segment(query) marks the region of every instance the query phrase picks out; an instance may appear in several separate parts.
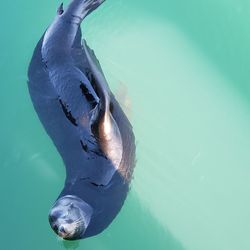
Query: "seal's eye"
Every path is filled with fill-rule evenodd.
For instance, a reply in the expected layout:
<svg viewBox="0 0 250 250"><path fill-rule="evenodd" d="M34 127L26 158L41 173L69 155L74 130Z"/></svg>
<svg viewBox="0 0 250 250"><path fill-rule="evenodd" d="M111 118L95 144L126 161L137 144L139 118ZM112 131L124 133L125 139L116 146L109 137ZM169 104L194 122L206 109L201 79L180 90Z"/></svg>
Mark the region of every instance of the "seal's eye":
<svg viewBox="0 0 250 250"><path fill-rule="evenodd" d="M57 211L52 211L54 212L50 213L49 217L49 221L51 222L55 222L58 218L63 216L63 211L59 210L55 210Z"/></svg>
<svg viewBox="0 0 250 250"><path fill-rule="evenodd" d="M72 219L68 219L65 221L69 224L72 224L74 221Z"/></svg>

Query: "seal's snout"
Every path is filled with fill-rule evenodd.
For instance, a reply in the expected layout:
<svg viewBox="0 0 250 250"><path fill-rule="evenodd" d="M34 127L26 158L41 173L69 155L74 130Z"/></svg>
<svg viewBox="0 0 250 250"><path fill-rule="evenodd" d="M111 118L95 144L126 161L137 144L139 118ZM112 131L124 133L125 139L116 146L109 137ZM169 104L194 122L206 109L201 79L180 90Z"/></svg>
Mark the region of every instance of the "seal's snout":
<svg viewBox="0 0 250 250"><path fill-rule="evenodd" d="M68 234L72 233L68 230L66 229L68 228L63 225L60 225L58 229L58 235L63 238L65 238Z"/></svg>
<svg viewBox="0 0 250 250"><path fill-rule="evenodd" d="M76 233L77 231L77 226L75 225L66 224L62 225L59 225L57 232L56 232L61 238L70 240L78 238L77 237ZM85 231L85 229L82 230Z"/></svg>
<svg viewBox="0 0 250 250"><path fill-rule="evenodd" d="M49 220L51 227L57 235L64 239L69 240L76 240L82 238L88 226L91 219L92 213L92 208L85 202L79 198L75 196L65 196L57 200L50 212L49 216Z"/></svg>

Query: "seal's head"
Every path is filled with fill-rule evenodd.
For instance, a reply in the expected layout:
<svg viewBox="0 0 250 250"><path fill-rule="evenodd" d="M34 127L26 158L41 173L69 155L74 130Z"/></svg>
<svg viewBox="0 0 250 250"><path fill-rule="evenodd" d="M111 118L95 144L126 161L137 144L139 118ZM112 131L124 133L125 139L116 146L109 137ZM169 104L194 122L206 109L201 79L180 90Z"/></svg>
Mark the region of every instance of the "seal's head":
<svg viewBox="0 0 250 250"><path fill-rule="evenodd" d="M90 222L93 211L92 207L85 202L81 199L75 196L68 195L60 198L55 203L50 212L49 217L49 221L52 228L55 232L57 234L64 239L69 240L75 240L83 238L84 233Z"/></svg>

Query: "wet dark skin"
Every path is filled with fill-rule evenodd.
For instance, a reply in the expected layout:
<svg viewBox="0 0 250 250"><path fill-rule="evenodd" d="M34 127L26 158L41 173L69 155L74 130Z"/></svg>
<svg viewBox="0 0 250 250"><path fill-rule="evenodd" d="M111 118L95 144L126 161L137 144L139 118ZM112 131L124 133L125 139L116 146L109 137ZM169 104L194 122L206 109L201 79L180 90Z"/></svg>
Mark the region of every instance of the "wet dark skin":
<svg viewBox="0 0 250 250"><path fill-rule="evenodd" d="M135 141L132 126L109 88L100 65L93 52L82 39L80 25L86 16L102 4L103 0L72 0L65 10L62 5L58 8L57 15L36 46L30 65L28 75L29 79L28 84L30 94L34 107L43 126L55 145L63 160L66 168L66 178L64 188L50 211L49 218L52 229L61 237L67 240L74 240L89 237L98 234L108 227L119 212L123 205L127 195L135 162Z"/></svg>

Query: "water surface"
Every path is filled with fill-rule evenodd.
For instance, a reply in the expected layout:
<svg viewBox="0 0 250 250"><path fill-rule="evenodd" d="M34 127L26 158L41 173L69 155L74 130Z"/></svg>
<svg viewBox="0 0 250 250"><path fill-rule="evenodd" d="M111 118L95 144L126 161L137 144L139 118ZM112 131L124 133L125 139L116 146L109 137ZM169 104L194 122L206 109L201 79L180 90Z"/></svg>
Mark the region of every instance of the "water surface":
<svg viewBox="0 0 250 250"><path fill-rule="evenodd" d="M250 229L250 201L249 197L250 183L250 95L249 88L250 70L250 37L249 33L250 3L244 0L177 1L163 0L153 1L125 0L108 0L97 12L90 16L82 28L89 45L94 49L102 65L111 87L123 104L133 124L137 140L137 164L129 196L121 212L109 228L99 236L73 243L63 241L57 238L51 230L47 218L48 211L62 188L65 176L64 166L52 143L42 127L32 107L27 88L27 68L34 47L47 25L51 22L60 1L20 1L3 1L0 19L2 25L0 45L2 49L0 63L2 79L0 89L1 120L0 167L1 208L0 249L17 250L56 250L67 249L110 250L114 249L125 250L149 249L166 250L245 250L250 249L249 233Z"/></svg>

